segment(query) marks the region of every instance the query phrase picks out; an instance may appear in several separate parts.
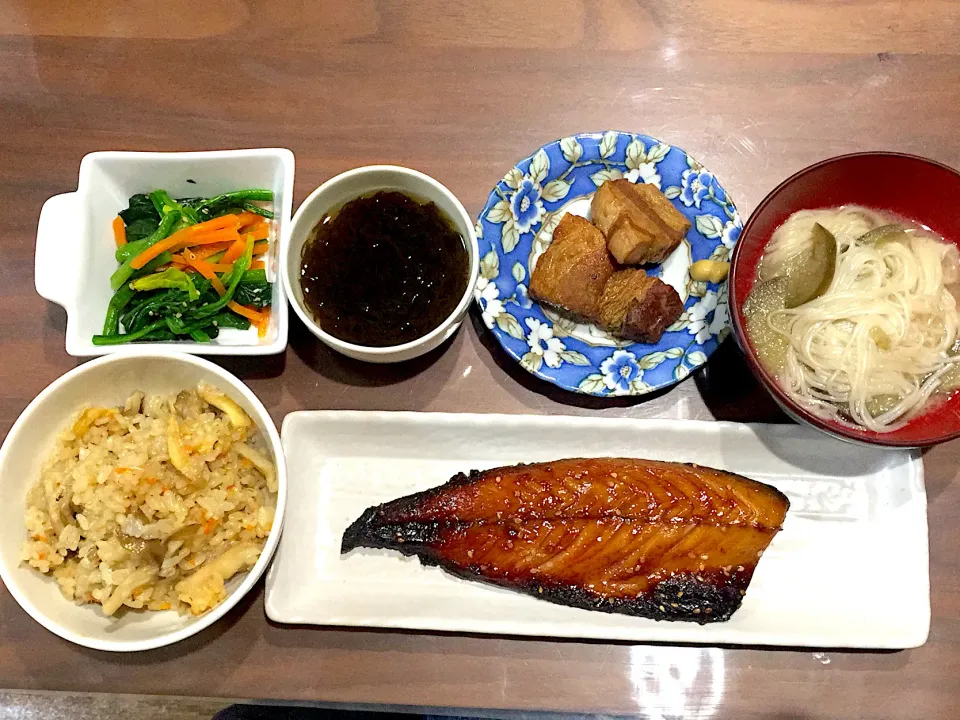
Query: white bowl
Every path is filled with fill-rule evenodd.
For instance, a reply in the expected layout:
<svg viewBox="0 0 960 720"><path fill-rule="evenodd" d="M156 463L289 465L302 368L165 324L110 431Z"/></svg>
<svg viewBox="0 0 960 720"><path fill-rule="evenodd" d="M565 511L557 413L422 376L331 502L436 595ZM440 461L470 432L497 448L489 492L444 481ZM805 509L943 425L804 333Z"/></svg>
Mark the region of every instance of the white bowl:
<svg viewBox="0 0 960 720"><path fill-rule="evenodd" d="M287 492L286 473L281 441L270 415L249 388L233 375L207 360L173 352L135 350L100 358L73 369L44 389L27 407L10 430L0 450L0 531L0 579L24 610L48 630L76 644L107 651L135 651L151 649L177 642L210 626L235 606L263 574L279 542ZM227 583L228 596L219 605L201 616L181 615L174 611L127 612L118 618L106 617L97 605L77 605L64 597L54 579L20 563L21 548L26 535L24 518L27 489L37 481L42 463L53 449L57 436L81 405L121 405L132 392L171 393L196 386L201 379L210 382L236 401L252 417L270 448L277 468L278 494L275 521L259 559L249 572L236 576Z"/></svg>
<svg viewBox="0 0 960 720"><path fill-rule="evenodd" d="M308 196L294 216L289 240L282 249L281 271L284 287L296 313L312 333L330 347L352 358L375 363L399 362L422 355L439 346L457 331L470 305L478 275L479 251L474 226L462 204L446 187L425 174L400 166L379 165L358 168L338 175L325 182ZM379 190L397 190L408 193L418 199L432 202L451 219L464 240L469 258L468 280L463 295L455 309L440 326L418 339L399 345L383 347L362 346L341 340L324 331L304 304L301 286L299 282L302 248L313 229L323 216L347 202Z"/></svg>
<svg viewBox="0 0 960 720"><path fill-rule="evenodd" d="M288 149L252 149L203 152L97 152L86 155L81 162L77 191L54 196L45 202L38 224L35 275L37 293L67 310L66 349L71 356L85 357L128 351L131 345L95 346L90 338L102 330L108 303L113 294L108 279L117 266L111 223L133 194L164 188L174 197L211 196L224 192L250 188L265 188L273 190L277 232L266 260L268 278L274 283L270 324L265 337L259 338L254 327L244 331L225 329L211 344L188 341L164 343L136 343L139 348L175 347L178 351L208 355L265 355L283 352L288 338L288 309L276 267L289 233L294 177L294 156Z"/></svg>

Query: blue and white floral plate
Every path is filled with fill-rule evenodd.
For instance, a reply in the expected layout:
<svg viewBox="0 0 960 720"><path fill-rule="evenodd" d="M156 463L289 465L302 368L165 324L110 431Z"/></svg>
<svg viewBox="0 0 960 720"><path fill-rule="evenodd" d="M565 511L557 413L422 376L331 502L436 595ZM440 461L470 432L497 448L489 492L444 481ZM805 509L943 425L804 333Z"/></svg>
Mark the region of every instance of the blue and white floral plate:
<svg viewBox="0 0 960 720"><path fill-rule="evenodd" d="M643 395L683 380L712 354L729 329L726 285L691 281L688 271L693 261L709 258L726 262L743 226L734 204L712 174L682 150L645 135L610 131L571 136L544 146L510 170L491 192L476 226L482 264L475 295L485 321L508 354L534 375L567 390L598 396ZM643 344L620 340L592 325L578 324L528 299L527 284L531 271L552 240L552 234L561 217L569 212L589 218L591 196L605 180L622 178L656 185L693 224L684 241L664 263L648 271L674 287L684 302L684 314L665 332L658 344Z"/></svg>

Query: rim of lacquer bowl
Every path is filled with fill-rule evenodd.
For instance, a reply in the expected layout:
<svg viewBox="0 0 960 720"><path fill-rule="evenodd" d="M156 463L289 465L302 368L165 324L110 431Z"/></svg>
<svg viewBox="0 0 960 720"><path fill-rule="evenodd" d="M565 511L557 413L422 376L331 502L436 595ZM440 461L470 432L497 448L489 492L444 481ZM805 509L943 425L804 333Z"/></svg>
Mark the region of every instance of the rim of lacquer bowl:
<svg viewBox="0 0 960 720"><path fill-rule="evenodd" d="M768 206L778 198L781 193L806 175L820 170L826 166L866 157L886 157L914 161L945 170L960 179L960 171L940 162L912 154L887 151L866 151L836 156L822 160L802 169L785 179L769 192L753 211L745 224L732 253L729 283L729 302L731 310L731 323L735 337L753 373L788 415L842 440L859 444L897 448L916 448L933 446L960 437L960 421L954 429L947 432L923 433L921 438L908 439L900 437L901 429L886 434L853 428L816 416L798 405L785 393L778 383L762 366L746 334L742 308L745 297L741 298L737 289L741 255L749 240L751 232ZM910 421L906 427L911 427L914 422L922 422L927 413L923 413ZM763 243L764 248L769 241L768 237ZM793 208L793 212L804 208Z"/></svg>

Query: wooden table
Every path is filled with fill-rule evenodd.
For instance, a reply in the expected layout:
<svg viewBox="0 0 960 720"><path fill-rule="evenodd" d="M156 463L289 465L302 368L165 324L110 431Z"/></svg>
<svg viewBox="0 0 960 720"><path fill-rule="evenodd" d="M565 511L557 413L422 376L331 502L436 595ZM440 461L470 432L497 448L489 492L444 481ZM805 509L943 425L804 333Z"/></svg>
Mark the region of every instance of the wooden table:
<svg viewBox="0 0 960 720"><path fill-rule="evenodd" d="M0 428L5 432L36 392L77 363L63 352L65 313L34 294L33 253L38 210L47 196L74 189L81 156L102 149L176 150L271 146L291 147L297 158L296 202L335 172L383 161L417 168L442 180L476 214L492 186L514 162L547 141L576 132L613 128L646 132L689 150L720 177L745 215L783 178L815 160L852 150L889 149L921 154L959 166L960 4L949 0L802 2L795 0L570 0L449 3L442 0L334 0L300 3L208 2L123 0L56 3L0 1L0 187L5 215L0 236ZM960 571L957 536L960 506L956 441L925 454L930 513L933 624L928 645L913 651L879 653L654 646L282 627L265 621L261 587L228 617L195 638L159 651L121 657L73 647L34 624L5 592L0 593L0 687L650 714L654 717L711 718L948 717L960 703ZM441 353L397 367L365 366L331 354L294 321L287 355L266 361L228 360L223 364L249 382L279 422L288 411L310 408L459 411L785 421L728 342L696 377L646 402L597 402L555 391L507 363L473 318ZM896 602L896 568L891 568L890 596L863 601Z"/></svg>

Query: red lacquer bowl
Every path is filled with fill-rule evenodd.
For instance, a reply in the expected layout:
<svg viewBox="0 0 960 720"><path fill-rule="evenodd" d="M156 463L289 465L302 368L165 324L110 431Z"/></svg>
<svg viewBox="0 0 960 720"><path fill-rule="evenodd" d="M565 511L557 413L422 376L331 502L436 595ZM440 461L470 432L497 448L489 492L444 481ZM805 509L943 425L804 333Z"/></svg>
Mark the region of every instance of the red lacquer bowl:
<svg viewBox="0 0 960 720"><path fill-rule="evenodd" d="M917 447L937 444L960 436L960 393L917 416L901 429L883 434L849 427L817 417L795 404L763 368L746 334L742 306L755 281L757 265L772 234L791 214L799 210L835 207L846 204L857 204L880 210L886 210L926 225L949 241L960 244L960 173L944 165L915 156L884 152L868 152L840 156L817 163L791 176L771 192L753 213L743 229L733 252L729 287L732 322L735 336L752 370L785 411L795 419L846 440L884 446Z"/></svg>

